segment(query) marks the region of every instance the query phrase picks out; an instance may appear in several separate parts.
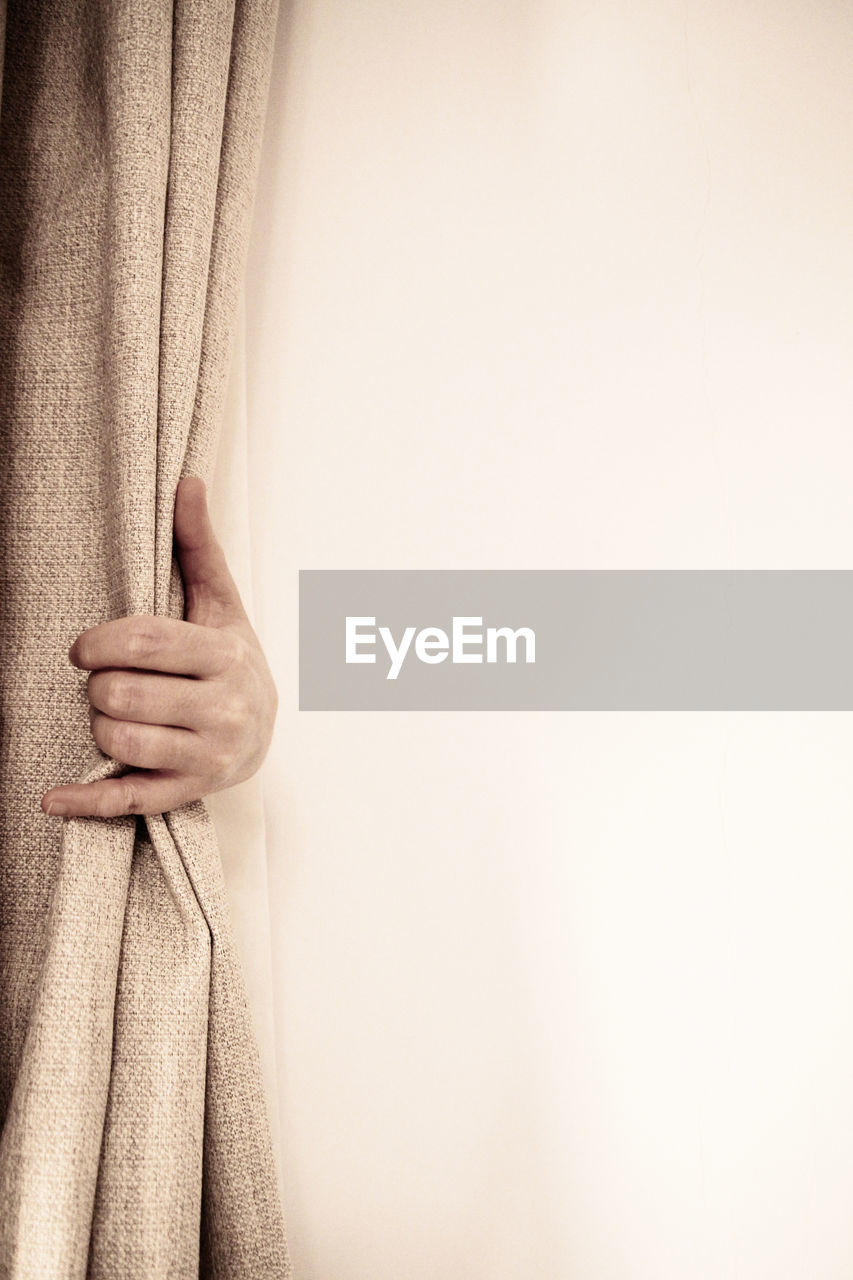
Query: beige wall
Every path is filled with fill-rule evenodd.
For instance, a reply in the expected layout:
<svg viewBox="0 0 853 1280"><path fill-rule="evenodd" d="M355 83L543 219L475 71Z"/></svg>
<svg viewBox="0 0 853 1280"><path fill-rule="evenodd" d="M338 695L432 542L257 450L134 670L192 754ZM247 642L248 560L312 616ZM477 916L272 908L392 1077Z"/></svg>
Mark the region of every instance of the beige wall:
<svg viewBox="0 0 853 1280"><path fill-rule="evenodd" d="M283 697L276 744L264 772L284 1174L295 1263L301 1280L711 1280L847 1280L853 1272L853 725L848 715L309 715L296 712L298 567L852 567L853 9L834 0L667 0L547 3L306 0L287 9L279 43L247 295L247 392L255 609Z"/></svg>

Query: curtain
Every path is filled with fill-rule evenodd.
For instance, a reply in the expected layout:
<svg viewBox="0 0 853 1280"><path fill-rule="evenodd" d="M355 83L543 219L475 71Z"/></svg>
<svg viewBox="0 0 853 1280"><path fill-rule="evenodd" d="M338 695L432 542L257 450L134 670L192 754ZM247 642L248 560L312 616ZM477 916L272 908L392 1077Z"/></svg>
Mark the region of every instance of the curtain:
<svg viewBox="0 0 853 1280"><path fill-rule="evenodd" d="M84 676L69 666L67 649L80 630L125 614L182 614L180 577L173 563L171 522L175 488L182 473L210 477L250 218L276 17L274 0L11 0L5 18L0 144L0 406L3 451L0 739L0 1273L5 1277L275 1277L291 1275L256 1047L233 940L214 831L202 802L157 817L57 820L41 813L38 798L49 785L119 772L90 739Z"/></svg>
<svg viewBox="0 0 853 1280"><path fill-rule="evenodd" d="M272 939L270 907L268 850L272 840L266 830L266 782L275 787L277 769L273 765L231 788L210 794L205 800L216 832L234 938L239 955L260 1056L274 1151L281 1154L281 1140L276 1061ZM210 517L250 621L257 631L254 595L255 557L250 524L248 400L245 307L241 298L227 392L220 430L210 497ZM259 233L257 212L251 237ZM281 1161L277 1160L281 1180Z"/></svg>

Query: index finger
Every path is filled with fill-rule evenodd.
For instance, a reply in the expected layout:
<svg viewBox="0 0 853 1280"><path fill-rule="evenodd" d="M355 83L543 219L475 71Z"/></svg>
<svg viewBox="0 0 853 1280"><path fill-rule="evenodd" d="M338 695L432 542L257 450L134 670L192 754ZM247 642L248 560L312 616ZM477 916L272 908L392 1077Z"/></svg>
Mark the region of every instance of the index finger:
<svg viewBox="0 0 853 1280"><path fill-rule="evenodd" d="M84 632L76 639L69 652L69 658L73 665L85 670L96 670L108 667L132 668L201 677L213 677L224 673L232 658L232 647L227 634L216 629L170 618L150 615L133 615L100 624Z"/></svg>

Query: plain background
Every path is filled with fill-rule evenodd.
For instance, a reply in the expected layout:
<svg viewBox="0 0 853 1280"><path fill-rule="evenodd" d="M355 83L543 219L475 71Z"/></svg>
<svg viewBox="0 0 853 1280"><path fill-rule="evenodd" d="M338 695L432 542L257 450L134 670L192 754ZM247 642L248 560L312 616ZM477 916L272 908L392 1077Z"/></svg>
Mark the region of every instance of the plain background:
<svg viewBox="0 0 853 1280"><path fill-rule="evenodd" d="M606 3L415 0L304 0L282 12L246 296L245 403L249 431L245 482L256 620L282 694L276 741L263 773L278 1090L287 1217L299 1280L653 1280L847 1280L853 1272L853 724L849 715L300 714L297 710L297 572L298 568L853 567L853 313L853 8L836 0L610 0Z"/></svg>

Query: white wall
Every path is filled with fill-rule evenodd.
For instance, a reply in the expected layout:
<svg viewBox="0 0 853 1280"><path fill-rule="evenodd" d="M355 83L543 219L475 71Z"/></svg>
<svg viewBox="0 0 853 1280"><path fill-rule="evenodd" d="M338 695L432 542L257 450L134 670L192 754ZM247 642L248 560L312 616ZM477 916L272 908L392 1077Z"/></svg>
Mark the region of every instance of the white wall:
<svg viewBox="0 0 853 1280"><path fill-rule="evenodd" d="M853 725L848 715L298 714L297 709L297 568L852 567L853 405L853 8L836 0L542 0L305 0L284 11L246 299L255 614L283 695L277 739L265 771L284 1178L294 1259L300 1280L652 1280L847 1280L853 1272Z"/></svg>

